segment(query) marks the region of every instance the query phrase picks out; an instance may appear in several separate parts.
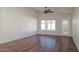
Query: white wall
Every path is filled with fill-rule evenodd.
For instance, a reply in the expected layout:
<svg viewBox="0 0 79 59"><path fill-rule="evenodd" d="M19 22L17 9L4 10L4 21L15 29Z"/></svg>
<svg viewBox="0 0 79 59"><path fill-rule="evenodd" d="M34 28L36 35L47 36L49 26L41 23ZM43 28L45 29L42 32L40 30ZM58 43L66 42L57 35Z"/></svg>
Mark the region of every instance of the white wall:
<svg viewBox="0 0 79 59"><path fill-rule="evenodd" d="M0 40L1 38L1 8L0 10Z"/></svg>
<svg viewBox="0 0 79 59"><path fill-rule="evenodd" d="M71 21L71 17L72 15L71 14L61 13L55 13L51 14L39 14L39 19L38 24L39 22L38 26L39 28L39 32L37 33L44 34L56 35L63 36L61 35L66 36L71 36L72 32L71 34L71 26L72 28L71 24L72 22ZM41 28L40 25L40 20L52 20L55 19L56 21L56 30L54 31L41 31L40 28ZM63 35L62 32L62 21L64 20L68 20L69 22L69 34Z"/></svg>
<svg viewBox="0 0 79 59"><path fill-rule="evenodd" d="M72 24L72 26L73 38L78 49L79 51L79 8L75 8L74 11L72 21L73 19Z"/></svg>
<svg viewBox="0 0 79 59"><path fill-rule="evenodd" d="M2 11L1 17L2 16L1 22L2 20L1 24L2 23L0 28L3 30L1 31L2 33L1 32L2 38L0 39L0 43L3 43L14 40L21 38L22 38L36 34L37 30L37 13L33 10L30 8L2 8L1 7Z"/></svg>

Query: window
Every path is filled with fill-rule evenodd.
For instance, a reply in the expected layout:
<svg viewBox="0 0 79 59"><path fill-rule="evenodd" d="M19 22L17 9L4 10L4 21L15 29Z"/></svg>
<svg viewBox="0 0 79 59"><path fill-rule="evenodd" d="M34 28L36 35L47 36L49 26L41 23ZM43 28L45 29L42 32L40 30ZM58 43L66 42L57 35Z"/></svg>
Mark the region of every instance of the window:
<svg viewBox="0 0 79 59"><path fill-rule="evenodd" d="M41 30L46 30L46 22L47 21L43 20L41 22Z"/></svg>
<svg viewBox="0 0 79 59"><path fill-rule="evenodd" d="M55 30L55 20L41 20L41 30Z"/></svg>

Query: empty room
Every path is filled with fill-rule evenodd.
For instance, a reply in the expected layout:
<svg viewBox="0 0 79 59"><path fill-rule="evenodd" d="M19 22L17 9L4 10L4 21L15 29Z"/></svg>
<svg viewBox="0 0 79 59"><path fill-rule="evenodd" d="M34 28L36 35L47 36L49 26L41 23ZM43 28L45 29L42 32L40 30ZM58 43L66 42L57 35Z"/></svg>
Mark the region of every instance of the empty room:
<svg viewBox="0 0 79 59"><path fill-rule="evenodd" d="M79 28L79 8L77 7L0 7L0 52L78 52L79 50L79 30L78 32Z"/></svg>

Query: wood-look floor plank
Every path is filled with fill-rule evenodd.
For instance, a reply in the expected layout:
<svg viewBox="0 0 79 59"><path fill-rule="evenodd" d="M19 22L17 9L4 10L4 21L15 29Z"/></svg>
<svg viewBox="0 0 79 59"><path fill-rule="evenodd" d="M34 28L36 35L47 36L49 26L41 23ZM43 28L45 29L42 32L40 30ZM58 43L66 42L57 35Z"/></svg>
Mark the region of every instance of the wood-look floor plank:
<svg viewBox="0 0 79 59"><path fill-rule="evenodd" d="M45 35L34 35L36 36L32 36L27 38L20 39L13 41L2 44L0 44L0 51L3 52L77 52L78 51L74 42L72 38L71 37L59 36Z"/></svg>

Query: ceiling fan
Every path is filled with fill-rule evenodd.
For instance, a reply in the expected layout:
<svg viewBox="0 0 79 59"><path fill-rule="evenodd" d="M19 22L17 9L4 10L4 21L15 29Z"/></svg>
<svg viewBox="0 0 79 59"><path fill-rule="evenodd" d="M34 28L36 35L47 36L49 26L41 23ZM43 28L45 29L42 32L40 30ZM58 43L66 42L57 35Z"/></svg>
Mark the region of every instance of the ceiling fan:
<svg viewBox="0 0 79 59"><path fill-rule="evenodd" d="M53 13L55 12L50 9L46 7L45 8L44 14L45 13Z"/></svg>

